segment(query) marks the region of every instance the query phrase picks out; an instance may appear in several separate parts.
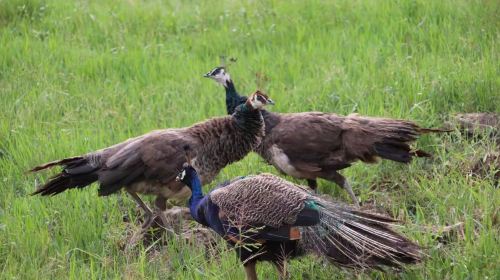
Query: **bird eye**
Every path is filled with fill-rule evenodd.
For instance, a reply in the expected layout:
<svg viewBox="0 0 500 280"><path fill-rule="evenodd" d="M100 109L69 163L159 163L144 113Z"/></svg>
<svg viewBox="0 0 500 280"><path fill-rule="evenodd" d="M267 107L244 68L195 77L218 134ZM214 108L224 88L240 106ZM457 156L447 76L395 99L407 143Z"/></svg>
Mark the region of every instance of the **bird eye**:
<svg viewBox="0 0 500 280"><path fill-rule="evenodd" d="M221 68L217 68L213 70L211 74L213 76L223 73L223 69Z"/></svg>

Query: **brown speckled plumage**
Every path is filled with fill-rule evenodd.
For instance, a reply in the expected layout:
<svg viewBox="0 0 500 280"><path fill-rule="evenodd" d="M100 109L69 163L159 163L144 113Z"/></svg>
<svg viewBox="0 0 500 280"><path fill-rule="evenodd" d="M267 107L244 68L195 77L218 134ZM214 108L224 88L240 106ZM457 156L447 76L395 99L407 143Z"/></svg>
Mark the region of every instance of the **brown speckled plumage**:
<svg viewBox="0 0 500 280"><path fill-rule="evenodd" d="M268 174L262 174L257 176L248 176L236 181L231 182L228 186L213 191L210 195L211 200L218 205L228 218L236 223L241 223L240 226L261 224L271 226L276 228L284 224L294 224L297 214L304 208L304 202L307 198L308 194L298 188L293 184L278 177Z"/></svg>

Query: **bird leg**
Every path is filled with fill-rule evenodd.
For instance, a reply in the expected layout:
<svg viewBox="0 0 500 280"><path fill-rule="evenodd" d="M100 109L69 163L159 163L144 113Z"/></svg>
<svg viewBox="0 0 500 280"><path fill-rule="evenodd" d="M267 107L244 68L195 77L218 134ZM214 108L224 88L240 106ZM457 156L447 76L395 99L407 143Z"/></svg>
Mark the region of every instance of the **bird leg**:
<svg viewBox="0 0 500 280"><path fill-rule="evenodd" d="M152 211L141 199L135 192L128 190L127 191L140 208L142 208L144 212L143 217L143 223L141 227L143 230L148 228L154 220L154 216Z"/></svg>
<svg viewBox="0 0 500 280"><path fill-rule="evenodd" d="M343 188L347 191L356 207L358 207L359 209L360 205L359 202L353 191L351 186L350 185L347 180L345 180L343 186Z"/></svg>
<svg viewBox="0 0 500 280"><path fill-rule="evenodd" d="M141 238L143 238L145 231L150 227L154 220L154 216L152 211L151 210L141 199L135 192L128 190L127 191L133 199L137 204L140 207L144 210L143 219L143 223L141 226L141 230L133 234L133 235L130 240L126 246L127 249L133 248Z"/></svg>
<svg viewBox="0 0 500 280"><path fill-rule="evenodd" d="M314 193L315 193L319 192L317 190L317 180L315 179L307 179L308 186L312 189Z"/></svg>
<svg viewBox="0 0 500 280"><path fill-rule="evenodd" d="M258 280L256 270L256 260L251 260L247 262L244 265L246 275L246 279L249 280Z"/></svg>
<svg viewBox="0 0 500 280"><path fill-rule="evenodd" d="M352 188L344 176L336 172L333 173L326 178L324 178L334 182L338 185L346 190L351 198L356 207L360 207L359 201L358 200L353 191Z"/></svg>
<svg viewBox="0 0 500 280"><path fill-rule="evenodd" d="M166 217L164 213L164 210L165 212L167 207L166 204L166 198L165 198L161 196L157 196L157 197L155 200L155 216L159 217L161 223L160 227L165 228L169 225L168 219Z"/></svg>

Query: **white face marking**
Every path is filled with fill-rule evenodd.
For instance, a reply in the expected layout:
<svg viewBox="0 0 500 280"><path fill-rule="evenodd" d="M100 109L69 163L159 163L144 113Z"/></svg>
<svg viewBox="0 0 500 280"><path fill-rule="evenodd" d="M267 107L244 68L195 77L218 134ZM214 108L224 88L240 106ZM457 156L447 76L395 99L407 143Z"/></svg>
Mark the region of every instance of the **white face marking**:
<svg viewBox="0 0 500 280"><path fill-rule="evenodd" d="M258 95L254 95L250 101L251 104L254 109L259 109L264 107L264 104L258 99Z"/></svg>
<svg viewBox="0 0 500 280"><path fill-rule="evenodd" d="M221 68L222 69L218 69L218 72L215 74L212 73L217 71L217 69L215 69L210 73L209 77L215 80L216 82L225 86L228 80L229 82L230 78L229 74L225 72L225 70Z"/></svg>
<svg viewBox="0 0 500 280"><path fill-rule="evenodd" d="M270 99L258 93L256 93L251 96L250 103L254 109L261 109L268 104L274 104L274 102Z"/></svg>
<svg viewBox="0 0 500 280"><path fill-rule="evenodd" d="M180 180L184 180L186 173L186 172L187 171L183 170L180 175L179 178Z"/></svg>

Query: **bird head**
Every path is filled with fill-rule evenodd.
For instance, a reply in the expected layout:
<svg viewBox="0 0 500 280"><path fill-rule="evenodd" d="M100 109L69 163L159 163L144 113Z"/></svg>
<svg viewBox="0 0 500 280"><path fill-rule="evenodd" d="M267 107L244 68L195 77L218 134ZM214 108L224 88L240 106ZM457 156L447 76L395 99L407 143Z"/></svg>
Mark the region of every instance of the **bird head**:
<svg viewBox="0 0 500 280"><path fill-rule="evenodd" d="M197 172L188 162L184 163L182 169L176 177L176 181L179 182L181 182L189 187L191 187L191 184L194 178L198 176Z"/></svg>
<svg viewBox="0 0 500 280"><path fill-rule="evenodd" d="M221 66L217 67L216 67L209 72L204 75L204 77L212 79L216 81L216 82L225 86L227 85L227 82L231 80L229 73L227 73L225 67Z"/></svg>
<svg viewBox="0 0 500 280"><path fill-rule="evenodd" d="M247 104L248 104L254 109L262 109L267 105L273 105L275 104L273 100L272 100L265 94L259 90L257 90L257 91L250 95L247 100Z"/></svg>

